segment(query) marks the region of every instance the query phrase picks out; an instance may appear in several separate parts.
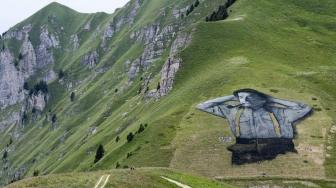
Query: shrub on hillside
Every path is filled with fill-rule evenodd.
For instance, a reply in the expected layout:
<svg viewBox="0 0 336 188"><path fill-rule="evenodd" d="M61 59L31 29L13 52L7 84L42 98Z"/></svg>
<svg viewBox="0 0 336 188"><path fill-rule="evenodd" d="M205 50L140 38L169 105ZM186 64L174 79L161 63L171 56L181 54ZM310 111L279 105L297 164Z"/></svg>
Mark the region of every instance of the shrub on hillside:
<svg viewBox="0 0 336 188"><path fill-rule="evenodd" d="M200 4L199 0L196 0L194 4L195 8L198 7L199 3Z"/></svg>
<svg viewBox="0 0 336 188"><path fill-rule="evenodd" d="M158 83L157 88L157 90L160 90L161 86L159 81Z"/></svg>
<svg viewBox="0 0 336 188"><path fill-rule="evenodd" d="M134 136L134 135L131 131L127 136L127 141L130 142L133 140Z"/></svg>
<svg viewBox="0 0 336 188"><path fill-rule="evenodd" d="M60 79L64 78L65 74L63 70L61 69L58 74L58 78Z"/></svg>
<svg viewBox="0 0 336 188"><path fill-rule="evenodd" d="M23 57L22 53L19 53L18 59L21 60L23 59Z"/></svg>
<svg viewBox="0 0 336 188"><path fill-rule="evenodd" d="M220 5L217 11L212 12L212 14L206 17L206 22L215 21L223 20L227 18L229 16L227 10L236 0L228 0L224 5Z"/></svg>
<svg viewBox="0 0 336 188"><path fill-rule="evenodd" d="M34 88L30 89L30 90L29 94L32 95L32 94L37 95L40 90L41 92L47 94L48 92L48 86L46 82L41 80L41 81L34 86Z"/></svg>
<svg viewBox="0 0 336 188"><path fill-rule="evenodd" d="M29 90L30 89L29 86L28 82L24 82L23 88L26 90Z"/></svg>
<svg viewBox="0 0 336 188"><path fill-rule="evenodd" d="M75 93L73 91L70 96L71 103L72 102L75 100Z"/></svg>
<svg viewBox="0 0 336 188"><path fill-rule="evenodd" d="M3 155L2 159L5 160L8 158L8 151L6 150L5 149Z"/></svg>
<svg viewBox="0 0 336 188"><path fill-rule="evenodd" d="M138 133L140 133L144 131L145 130L145 126L144 128L143 124L140 124L139 128L137 132Z"/></svg>
<svg viewBox="0 0 336 188"><path fill-rule="evenodd" d="M193 13L194 7L193 3L187 10L186 12L186 16L188 16L192 11Z"/></svg>
<svg viewBox="0 0 336 188"><path fill-rule="evenodd" d="M35 175L35 177L39 175L39 170L34 170L33 175L34 177Z"/></svg>
<svg viewBox="0 0 336 188"><path fill-rule="evenodd" d="M97 163L102 157L103 159L103 157L105 153L105 151L103 145L100 144L97 149L95 157L94 163Z"/></svg>
<svg viewBox="0 0 336 188"><path fill-rule="evenodd" d="M119 168L120 166L119 161L118 163L117 161L116 166L115 168Z"/></svg>
<svg viewBox="0 0 336 188"><path fill-rule="evenodd" d="M57 115L55 114L53 114L51 119L52 123L56 123L57 119Z"/></svg>

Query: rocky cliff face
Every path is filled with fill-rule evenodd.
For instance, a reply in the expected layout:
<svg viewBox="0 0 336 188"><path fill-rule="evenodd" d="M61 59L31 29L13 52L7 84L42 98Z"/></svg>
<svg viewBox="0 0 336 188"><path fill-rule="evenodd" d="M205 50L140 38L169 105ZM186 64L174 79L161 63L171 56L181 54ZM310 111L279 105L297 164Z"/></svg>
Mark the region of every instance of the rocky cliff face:
<svg viewBox="0 0 336 188"><path fill-rule="evenodd" d="M94 51L92 52L91 52L85 55L82 60L81 62L82 64L90 69L94 68L97 65L99 61L99 56L97 52L98 51Z"/></svg>
<svg viewBox="0 0 336 188"><path fill-rule="evenodd" d="M30 32L32 28L32 26L33 25L29 24L25 26L24 26L20 29L21 28L17 28L8 32L4 33L3 38L6 39L13 39L20 40L24 39L28 32Z"/></svg>
<svg viewBox="0 0 336 188"><path fill-rule="evenodd" d="M159 98L164 96L168 94L171 89L172 89L175 76L181 65L182 61L183 60L179 57L178 52L189 44L191 40L190 34L185 33L182 33L178 34L171 47L169 56L162 68L161 72L160 81L160 86L158 89L150 91L147 95L147 97L159 99Z"/></svg>
<svg viewBox="0 0 336 188"><path fill-rule="evenodd" d="M169 48L171 42L176 35L176 33L182 28L177 24L172 24L165 26L162 29L158 23L154 23L130 34L130 38L136 41L143 42L145 46L144 50L141 56L132 62L131 67L129 70L129 80L132 80L137 75L138 71L134 71L140 69L147 70L152 64L155 61L159 58L161 58L166 48Z"/></svg>
<svg viewBox="0 0 336 188"><path fill-rule="evenodd" d="M40 39L40 43L36 50L37 60L37 64L39 68L41 68L47 65L54 63L54 59L53 55L52 48L58 47L59 44L58 37L52 34L49 34L48 28L46 26L42 26L41 29Z"/></svg>
<svg viewBox="0 0 336 188"><path fill-rule="evenodd" d="M36 69L37 62L36 61L36 56L34 48L32 44L29 39L29 37L27 34L23 43L20 50L20 55L21 59L19 63L19 67L25 78L26 79L33 75Z"/></svg>
<svg viewBox="0 0 336 188"><path fill-rule="evenodd" d="M74 51L78 49L80 44L79 43L79 39L77 34L72 34L74 35L71 35L70 39L72 50Z"/></svg>
<svg viewBox="0 0 336 188"><path fill-rule="evenodd" d="M10 52L9 50L5 49L5 50L0 52L0 109L3 109L7 107L18 103L24 100L24 94L23 90L24 78L22 73L18 71L14 64L14 60L15 60L13 56Z"/></svg>
<svg viewBox="0 0 336 188"><path fill-rule="evenodd" d="M131 26L133 24L137 14L141 6L142 2L142 0L134 0L136 1L132 1L126 5L126 6L130 8L130 11L121 15L117 15L113 20L113 21L109 23L106 27L102 36L102 41L101 46L105 51L108 50L106 46L107 46L107 42L118 32L120 31L123 26L127 25Z"/></svg>
<svg viewBox="0 0 336 188"><path fill-rule="evenodd" d="M28 107L29 109L33 109L37 111L41 112L43 111L45 107L49 97L48 94L46 94L41 91L37 92L39 93L33 94L28 98Z"/></svg>

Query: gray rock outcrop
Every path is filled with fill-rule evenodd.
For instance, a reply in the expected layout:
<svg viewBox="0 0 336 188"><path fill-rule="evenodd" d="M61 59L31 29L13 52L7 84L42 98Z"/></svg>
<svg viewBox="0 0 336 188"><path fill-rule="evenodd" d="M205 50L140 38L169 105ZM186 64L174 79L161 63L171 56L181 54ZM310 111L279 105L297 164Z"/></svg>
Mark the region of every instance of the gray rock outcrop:
<svg viewBox="0 0 336 188"><path fill-rule="evenodd" d="M11 39L15 38L16 40L20 40L24 39L25 35L26 35L31 31L32 27L32 25L30 24L27 25L22 27L22 29L17 29L11 30L5 33L3 36L4 39Z"/></svg>
<svg viewBox="0 0 336 188"><path fill-rule="evenodd" d="M73 51L78 49L79 47L79 39L77 34L73 34L73 36L72 34L70 38L71 46Z"/></svg>
<svg viewBox="0 0 336 188"><path fill-rule="evenodd" d="M127 16L121 16L123 17L118 16L114 17L112 22L109 23L104 31L103 35L102 36L102 41L101 46L106 52L107 48L106 48L108 40L110 40L115 34L116 33L120 31L123 26L128 24L130 26L134 23L136 16L141 6L142 2L141 0L134 0L136 1L132 1L126 6L131 6L130 11L128 14L124 14Z"/></svg>
<svg viewBox="0 0 336 188"><path fill-rule="evenodd" d="M19 68L25 78L27 78L34 74L36 67L37 63L36 60L36 56L34 48L32 44L29 39L28 35L26 35L25 39L21 47L20 52L21 56L21 60L19 62Z"/></svg>
<svg viewBox="0 0 336 188"><path fill-rule="evenodd" d="M56 80L57 78L57 74L52 70L50 70L44 75L43 80L44 81L47 83L50 83Z"/></svg>
<svg viewBox="0 0 336 188"><path fill-rule="evenodd" d="M5 50L0 52L0 109L3 109L7 107L18 103L19 102L24 100L24 94L23 90L24 78L22 74L18 71L14 64L14 58L10 52L8 51L10 50L5 49Z"/></svg>
<svg viewBox="0 0 336 188"><path fill-rule="evenodd" d="M34 109L40 112L42 112L44 109L47 103L49 96L48 98L48 94L46 94L41 91L40 90L37 94L33 94L29 97L28 102L29 107L30 109Z"/></svg>
<svg viewBox="0 0 336 188"><path fill-rule="evenodd" d="M81 63L90 69L94 68L98 63L99 61L99 56L97 52L98 51L95 51L91 52L85 55L82 60Z"/></svg>
<svg viewBox="0 0 336 188"><path fill-rule="evenodd" d="M36 50L37 62L38 67L41 68L47 65L54 63L54 59L52 49L58 47L59 43L58 38L52 34L49 34L47 27L43 26L41 29L40 39L40 43Z"/></svg>
<svg viewBox="0 0 336 188"><path fill-rule="evenodd" d="M129 67L128 75L129 83L131 83L137 75L139 71L140 65L140 60L138 59L136 60L132 63L130 69Z"/></svg>
<svg viewBox="0 0 336 188"><path fill-rule="evenodd" d="M178 51L187 46L191 40L191 38L189 34L185 33L180 33L173 42L171 47L170 54L167 60L163 66L161 71L160 88L157 90L153 90L149 92L148 91L147 97L151 98L155 98L157 99L166 95L172 90L175 76L181 65L182 61L182 60L178 55Z"/></svg>
<svg viewBox="0 0 336 188"><path fill-rule="evenodd" d="M86 31L90 31L91 27L91 20L89 21L85 24L83 29Z"/></svg>

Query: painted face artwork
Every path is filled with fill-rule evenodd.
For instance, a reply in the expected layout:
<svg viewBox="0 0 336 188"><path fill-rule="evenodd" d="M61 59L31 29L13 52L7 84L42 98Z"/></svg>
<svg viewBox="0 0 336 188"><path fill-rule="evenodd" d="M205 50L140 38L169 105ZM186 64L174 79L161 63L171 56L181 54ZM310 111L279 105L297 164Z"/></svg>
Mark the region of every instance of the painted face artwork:
<svg viewBox="0 0 336 188"><path fill-rule="evenodd" d="M275 158L277 154L295 151L292 140L294 137L294 123L306 117L313 109L304 103L290 101L276 98L252 89L242 89L234 92L233 95L221 97L204 102L198 105L197 108L202 111L221 117L226 118L232 133L236 138L236 144L227 149L233 152L233 160L238 164L266 159L271 159ZM263 144L263 149L258 148L261 143ZM249 148L249 152L244 151L244 148ZM256 147L254 151L250 149Z"/></svg>
<svg viewBox="0 0 336 188"><path fill-rule="evenodd" d="M251 95L249 93L241 92L242 93L238 93L238 98L241 105L245 107L250 107L251 105L251 104L248 100L247 98Z"/></svg>

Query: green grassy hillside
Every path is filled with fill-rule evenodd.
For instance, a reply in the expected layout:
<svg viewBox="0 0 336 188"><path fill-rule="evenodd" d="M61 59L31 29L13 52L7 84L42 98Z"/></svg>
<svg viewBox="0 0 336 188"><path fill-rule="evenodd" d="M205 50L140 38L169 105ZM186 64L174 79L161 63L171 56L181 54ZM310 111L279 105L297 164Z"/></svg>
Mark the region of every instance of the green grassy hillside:
<svg viewBox="0 0 336 188"><path fill-rule="evenodd" d="M25 125L21 138L13 142L14 151L8 153L12 168L17 169L23 166L27 168L25 176L30 177L36 169L42 174L104 170L115 169L118 163L121 167L167 167L212 178L270 176L268 177L316 178L323 179L336 177L336 136L330 128L335 125L336 91L335 79L336 63L336 16L336 3L332 0L273 1L261 0L254 1L239 0L230 8L228 20L213 22L205 22L205 17L226 1L217 0L213 1L204 0L189 16L176 20L171 17L173 7L185 7L195 2L187 0L182 1L144 0L133 24L124 26L108 42L108 50L104 51L100 46L102 38L93 34L102 30L114 19L129 14L130 8L126 6L110 16L103 13L92 14L82 14L71 11L57 4L52 4L16 27L32 22L38 26L46 24L44 12L54 13L66 29L59 39L67 46L71 34L77 33L81 42L80 48L75 51L62 51L65 49L55 49L56 61L54 65L55 70L63 69L66 73L65 82L74 83L74 87L69 90L57 80L49 85L51 98L46 109L38 120ZM294 141L298 152L278 156L275 160L237 166L231 164L231 153L225 148L234 143L222 143L220 137L232 137L225 119L210 116L195 109L196 104L215 97L229 95L235 90L247 87L256 89L276 97L307 103L315 109L314 114L297 125L298 136ZM141 71L129 87L125 64L127 60L133 61L141 55L144 49L143 43L132 41L129 36L133 32L155 22L165 25L179 23L183 26L182 32L192 32L192 43L179 53L183 61L175 79L173 89L167 96L157 100L149 100L138 92L144 78L151 73L153 78L149 89L156 88L162 66L167 59L169 48L158 58L150 69ZM82 67L81 59L84 55L96 49L101 57L96 69L101 68L107 71L100 74ZM100 143L105 147L105 156L97 163L93 163L96 149ZM135 133L139 128L140 124L147 125L144 131L135 135L134 139L128 144L126 137L131 132ZM57 129L51 130L51 124L43 117L57 114ZM83 26L91 19L91 29L89 33L82 30ZM8 134L1 134L0 139L6 141L0 145L5 146L9 139ZM76 94L75 102L70 102L70 94L73 90ZM156 178L152 180L164 187L165 182ZM93 185L96 175L82 181L89 181ZM91 127L97 127L94 134L88 133ZM14 46L8 40L4 42L9 46ZM42 183L47 176L41 178ZM118 136L120 141L115 141Z"/></svg>
<svg viewBox="0 0 336 188"><path fill-rule="evenodd" d="M83 187L94 187L102 176L110 175L108 180L106 181L105 188L125 188L123 187L132 188L139 188L137 187L146 188L178 188L180 187L162 178L163 177L171 179L182 183L186 185L194 187L211 188L231 188L235 187L222 182L215 181L200 177L185 174L166 169L146 168L145 169L127 170L121 170L101 171L86 173L73 173L53 175L44 176L26 179L8 186L5 188L38 187L50 188L55 187L67 187L72 188Z"/></svg>

